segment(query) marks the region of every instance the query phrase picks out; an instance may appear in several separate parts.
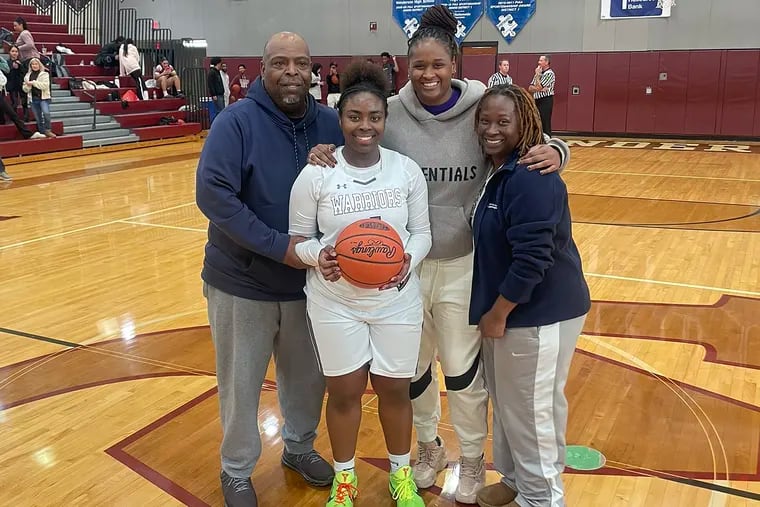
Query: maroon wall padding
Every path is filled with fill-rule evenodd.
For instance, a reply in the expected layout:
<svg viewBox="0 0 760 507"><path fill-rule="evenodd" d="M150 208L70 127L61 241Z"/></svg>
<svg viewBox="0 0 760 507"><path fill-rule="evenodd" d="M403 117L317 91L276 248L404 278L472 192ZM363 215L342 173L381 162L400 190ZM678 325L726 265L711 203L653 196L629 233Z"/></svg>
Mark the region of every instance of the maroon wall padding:
<svg viewBox="0 0 760 507"><path fill-rule="evenodd" d="M478 80L484 83L487 83L489 78L494 72L494 55L467 55L462 57L462 76L466 78Z"/></svg>
<svg viewBox="0 0 760 507"><path fill-rule="evenodd" d="M676 134L683 133L685 128L685 120L689 74L689 51L664 51L659 53L659 73L667 73L667 80L659 81L655 96L655 124L654 133L659 134Z"/></svg>
<svg viewBox="0 0 760 507"><path fill-rule="evenodd" d="M527 89L531 83L535 74L535 70L538 64L539 54L519 54L517 55L513 55L513 59L516 59L518 63L518 67L516 72L510 71L514 84L521 86Z"/></svg>
<svg viewBox="0 0 760 507"><path fill-rule="evenodd" d="M566 130L578 132L592 132L594 125L594 116L597 57L596 53L572 53L569 59L567 98L567 113ZM572 95L572 86L579 86L580 95Z"/></svg>
<svg viewBox="0 0 760 507"><path fill-rule="evenodd" d="M626 128L625 132L634 133L653 133L655 126L656 96L658 92L658 82L659 52L632 52L630 56L629 74L627 86L628 90L627 101ZM647 87L651 88L652 94L646 94Z"/></svg>
<svg viewBox="0 0 760 507"><path fill-rule="evenodd" d="M719 94L719 80L721 69L722 51L693 51L688 54L689 70L687 89L685 119L682 133L693 135L713 135L716 131L716 121L718 116Z"/></svg>
<svg viewBox="0 0 760 507"><path fill-rule="evenodd" d="M552 130L561 131L566 129L568 115L567 111L568 107L569 81L570 53L562 53L551 56L551 65L555 72L555 94L552 118Z"/></svg>
<svg viewBox="0 0 760 507"><path fill-rule="evenodd" d="M596 91L594 118L594 132L626 132L626 118L628 98L628 86L629 68L631 55L627 52L620 53L601 53L597 54Z"/></svg>
<svg viewBox="0 0 760 507"><path fill-rule="evenodd" d="M755 110L760 62L760 51L756 50L725 51L725 81L722 99L723 106L721 122L717 133L722 135L751 136L754 130Z"/></svg>

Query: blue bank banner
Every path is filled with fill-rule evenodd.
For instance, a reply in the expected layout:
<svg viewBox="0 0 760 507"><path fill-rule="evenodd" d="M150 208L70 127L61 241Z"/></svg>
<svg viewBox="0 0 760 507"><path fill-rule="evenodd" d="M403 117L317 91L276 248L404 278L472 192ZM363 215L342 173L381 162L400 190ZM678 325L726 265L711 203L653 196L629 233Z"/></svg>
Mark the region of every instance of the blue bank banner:
<svg viewBox="0 0 760 507"><path fill-rule="evenodd" d="M486 0L486 13L507 42L511 43L517 35L527 23L534 14L536 9L536 0Z"/></svg>
<svg viewBox="0 0 760 507"><path fill-rule="evenodd" d="M411 38L419 27L420 19L425 10L434 5L441 4L449 8L457 19L458 23L456 36L459 42L463 41L482 16L484 11L483 0L392 0L392 10L394 19L408 38Z"/></svg>
<svg viewBox="0 0 760 507"><path fill-rule="evenodd" d="M601 0L601 19L622 19L645 18L656 18L669 17L671 14L671 6L673 2L666 0Z"/></svg>

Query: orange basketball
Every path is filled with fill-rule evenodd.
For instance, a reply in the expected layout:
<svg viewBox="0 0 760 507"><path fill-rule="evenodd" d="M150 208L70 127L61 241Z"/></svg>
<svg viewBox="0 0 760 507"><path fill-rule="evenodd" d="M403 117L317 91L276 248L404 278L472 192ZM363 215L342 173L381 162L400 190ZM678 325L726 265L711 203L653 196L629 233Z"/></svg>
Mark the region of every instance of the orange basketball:
<svg viewBox="0 0 760 507"><path fill-rule="evenodd" d="M398 234L390 225L380 219L363 219L355 222L346 227L339 235L335 247L337 254L337 260L343 276L349 283L362 288L377 288L385 284L402 270L404 262L404 247Z"/></svg>

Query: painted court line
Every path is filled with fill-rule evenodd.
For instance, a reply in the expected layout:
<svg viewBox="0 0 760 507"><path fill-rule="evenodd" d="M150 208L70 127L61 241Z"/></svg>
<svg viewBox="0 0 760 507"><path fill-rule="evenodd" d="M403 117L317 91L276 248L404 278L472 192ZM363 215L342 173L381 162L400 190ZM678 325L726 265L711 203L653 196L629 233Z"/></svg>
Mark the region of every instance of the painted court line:
<svg viewBox="0 0 760 507"><path fill-rule="evenodd" d="M75 229L54 234L44 236L7 245L0 246L0 251L46 240L53 239L110 225L116 224L128 220L132 220L170 211L195 204L194 200L193 202L187 203L166 208L150 212L110 221L85 227Z"/></svg>
<svg viewBox="0 0 760 507"><path fill-rule="evenodd" d="M206 233L208 229L193 228L189 227L175 226L168 225L142 222L138 222L130 220L120 220L119 223L160 228L185 231L198 232Z"/></svg>
<svg viewBox="0 0 760 507"><path fill-rule="evenodd" d="M573 170L569 169L564 173L581 173L602 174L606 174L618 176L624 175L629 176L658 177L684 179L694 179L717 180L726 181L749 182L760 182L760 179L737 178L723 177L699 176L665 174L641 173L624 172L614 171L605 171L583 170Z"/></svg>
<svg viewBox="0 0 760 507"><path fill-rule="evenodd" d="M613 275L585 272L585 276L624 281L632 281L637 282L688 288L708 290L733 294L756 297L760 297L760 292L750 291L719 287L684 283L641 278Z"/></svg>

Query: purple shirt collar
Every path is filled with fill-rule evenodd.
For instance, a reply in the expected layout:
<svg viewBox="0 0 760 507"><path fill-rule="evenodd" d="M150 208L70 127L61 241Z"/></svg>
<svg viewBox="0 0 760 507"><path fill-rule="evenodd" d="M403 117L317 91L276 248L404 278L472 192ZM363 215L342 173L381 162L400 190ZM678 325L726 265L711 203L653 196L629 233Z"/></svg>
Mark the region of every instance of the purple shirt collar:
<svg viewBox="0 0 760 507"><path fill-rule="evenodd" d="M433 106L429 106L422 104L425 110L434 115L438 115L443 113L451 109L457 102L461 95L461 91L457 87L451 86L452 93L449 99L444 103L440 105Z"/></svg>

